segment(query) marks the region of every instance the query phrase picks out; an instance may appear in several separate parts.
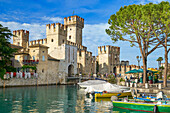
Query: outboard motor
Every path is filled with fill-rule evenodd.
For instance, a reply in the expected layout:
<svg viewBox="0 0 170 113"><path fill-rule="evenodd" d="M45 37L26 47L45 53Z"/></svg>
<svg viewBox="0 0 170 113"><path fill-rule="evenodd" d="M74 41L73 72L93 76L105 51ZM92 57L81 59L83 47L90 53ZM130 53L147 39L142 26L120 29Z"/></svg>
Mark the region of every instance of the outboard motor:
<svg viewBox="0 0 170 113"><path fill-rule="evenodd" d="M157 105L155 105L154 108L154 113L157 113Z"/></svg>
<svg viewBox="0 0 170 113"><path fill-rule="evenodd" d="M161 90L160 92L156 94L157 99L163 99L164 95L164 94Z"/></svg>

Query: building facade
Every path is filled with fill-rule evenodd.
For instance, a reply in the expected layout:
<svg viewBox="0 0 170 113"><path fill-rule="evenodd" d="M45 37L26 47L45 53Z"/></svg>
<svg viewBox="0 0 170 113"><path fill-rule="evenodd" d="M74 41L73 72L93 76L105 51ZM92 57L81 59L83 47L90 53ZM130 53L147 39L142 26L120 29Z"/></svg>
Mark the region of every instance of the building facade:
<svg viewBox="0 0 170 113"><path fill-rule="evenodd" d="M21 30L13 31L14 36L13 39L13 43L12 45L20 47L15 55L14 59L13 64L15 68L20 68L24 65L33 65L37 67L37 71L40 76L41 74L41 79L45 81L46 82L53 81L57 83L57 81L60 77L62 79L63 83L65 83L65 79L66 77L70 77L81 74L86 75L90 74L94 72L94 57L92 56L92 52L87 51L87 47L83 46L82 43L82 30L84 27L84 19L78 16L70 16L72 17L68 17L64 18L64 24L59 23L47 24L46 27L46 38L37 40L29 41L29 31Z"/></svg>
<svg viewBox="0 0 170 113"><path fill-rule="evenodd" d="M105 45L107 46L102 46L98 47L98 56L97 61L98 63L99 73L103 74L106 73L116 73L116 66L120 64L120 57L119 59L120 55L120 47L111 46L109 45Z"/></svg>

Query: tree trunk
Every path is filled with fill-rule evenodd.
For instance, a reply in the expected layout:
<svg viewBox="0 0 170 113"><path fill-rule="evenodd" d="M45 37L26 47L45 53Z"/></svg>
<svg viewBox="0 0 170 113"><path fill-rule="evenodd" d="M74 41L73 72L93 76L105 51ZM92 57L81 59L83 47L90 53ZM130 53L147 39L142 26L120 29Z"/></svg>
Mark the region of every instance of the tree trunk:
<svg viewBox="0 0 170 113"><path fill-rule="evenodd" d="M167 79L168 65L168 56L167 43L168 35L166 33L165 44L165 66L164 75L163 86L166 87L167 87Z"/></svg>
<svg viewBox="0 0 170 113"><path fill-rule="evenodd" d="M166 87L167 87L167 80L168 66L168 55L167 48L165 48L165 64L164 75L163 86Z"/></svg>
<svg viewBox="0 0 170 113"><path fill-rule="evenodd" d="M143 84L147 83L147 80L146 82L147 78L147 59L146 55L143 59Z"/></svg>

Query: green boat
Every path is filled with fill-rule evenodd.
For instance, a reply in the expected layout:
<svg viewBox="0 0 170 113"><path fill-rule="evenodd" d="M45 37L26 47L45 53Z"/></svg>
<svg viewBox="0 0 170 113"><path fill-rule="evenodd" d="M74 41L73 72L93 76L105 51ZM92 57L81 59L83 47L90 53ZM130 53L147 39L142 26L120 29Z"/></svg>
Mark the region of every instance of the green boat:
<svg viewBox="0 0 170 113"><path fill-rule="evenodd" d="M139 111L147 112L162 113L170 113L170 104L158 104L153 102L151 103L137 102L133 102L135 101L130 102L116 101L112 101L114 107L125 109Z"/></svg>

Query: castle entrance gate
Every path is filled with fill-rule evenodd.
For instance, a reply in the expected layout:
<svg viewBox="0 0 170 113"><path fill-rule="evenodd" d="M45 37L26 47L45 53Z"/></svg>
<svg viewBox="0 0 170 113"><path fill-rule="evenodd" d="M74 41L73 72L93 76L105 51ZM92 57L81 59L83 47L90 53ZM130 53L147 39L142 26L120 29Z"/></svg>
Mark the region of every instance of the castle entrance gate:
<svg viewBox="0 0 170 113"><path fill-rule="evenodd" d="M72 64L68 66L68 77L72 77L70 76L74 75L74 66Z"/></svg>
<svg viewBox="0 0 170 113"><path fill-rule="evenodd" d="M113 68L113 73L116 73L116 67Z"/></svg>

